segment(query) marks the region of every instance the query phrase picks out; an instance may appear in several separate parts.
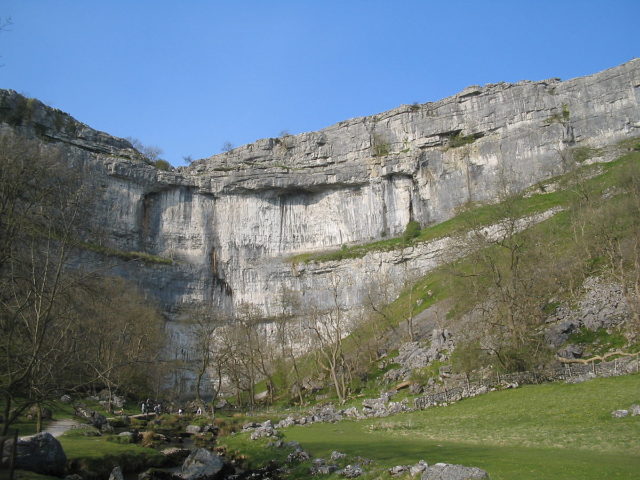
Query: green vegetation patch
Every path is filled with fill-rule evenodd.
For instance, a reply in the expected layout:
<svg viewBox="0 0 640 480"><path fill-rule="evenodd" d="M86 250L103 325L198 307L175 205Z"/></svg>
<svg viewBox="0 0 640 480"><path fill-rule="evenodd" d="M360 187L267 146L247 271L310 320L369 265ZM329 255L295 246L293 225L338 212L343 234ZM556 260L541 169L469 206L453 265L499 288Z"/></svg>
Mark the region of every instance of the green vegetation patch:
<svg viewBox="0 0 640 480"><path fill-rule="evenodd" d="M154 264L162 264L169 265L173 264L173 260L168 258L155 255L144 252L119 250L88 242L80 242L79 247L91 251L104 255L114 257L129 261L139 260L145 263Z"/></svg>
<svg viewBox="0 0 640 480"><path fill-rule="evenodd" d="M464 136L458 133L449 137L448 148L456 148L473 143L478 139L482 137L482 134L473 134Z"/></svg>
<svg viewBox="0 0 640 480"><path fill-rule="evenodd" d="M334 449L352 456L361 456L375 460L374 468L386 468L401 464L412 464L423 458L429 463L444 462L480 467L488 471L493 480L530 479L572 479L634 478L640 470L640 445L637 440L640 417L612 418L610 412L640 402L640 375L600 379L573 385L557 383L531 386L496 392L465 400L450 406L366 421L345 421L334 424L315 424L308 427L293 427L285 430L286 439L299 441L305 450L316 457L327 458Z"/></svg>
<svg viewBox="0 0 640 480"><path fill-rule="evenodd" d="M110 441L110 436L86 436L83 432L84 428L67 432L59 438L67 457L70 470L75 473L79 473L85 478L107 478L112 469L118 465L122 468L123 472L133 472L140 471L146 468L164 466L166 462L166 457L156 450L133 444L124 444Z"/></svg>
<svg viewBox="0 0 640 480"><path fill-rule="evenodd" d="M603 153L602 149L585 146L577 147L571 150L574 161L578 163L582 163L592 158L600 156Z"/></svg>
<svg viewBox="0 0 640 480"><path fill-rule="evenodd" d="M570 335L567 343L579 344L588 346L588 353L595 355L601 355L609 351L623 348L628 343L622 332L618 331L609 332L604 328L600 328L594 331L582 326L578 331Z"/></svg>
<svg viewBox="0 0 640 480"><path fill-rule="evenodd" d="M563 104L561 112L555 113L549 117L545 119L545 123L551 124L552 123L563 123L567 122L570 118L570 113L568 104Z"/></svg>

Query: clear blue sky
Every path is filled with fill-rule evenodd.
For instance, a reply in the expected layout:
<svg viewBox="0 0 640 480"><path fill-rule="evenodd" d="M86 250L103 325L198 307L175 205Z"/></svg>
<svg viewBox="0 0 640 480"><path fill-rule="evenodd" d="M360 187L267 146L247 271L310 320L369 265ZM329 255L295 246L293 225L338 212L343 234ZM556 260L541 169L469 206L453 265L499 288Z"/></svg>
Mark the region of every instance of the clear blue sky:
<svg viewBox="0 0 640 480"><path fill-rule="evenodd" d="M91 126L117 136L139 138L144 144L159 146L173 165L181 165L183 156L204 157L220 152L224 141L237 146L287 131L293 134L319 129L349 118L377 113L406 103L434 101L453 94L468 85L556 77L566 79L600 71L640 56L640 0L525 1L309 0L218 1L179 0L1 0L0 18L11 17L14 24L0 33L0 88L11 88L63 110Z"/></svg>

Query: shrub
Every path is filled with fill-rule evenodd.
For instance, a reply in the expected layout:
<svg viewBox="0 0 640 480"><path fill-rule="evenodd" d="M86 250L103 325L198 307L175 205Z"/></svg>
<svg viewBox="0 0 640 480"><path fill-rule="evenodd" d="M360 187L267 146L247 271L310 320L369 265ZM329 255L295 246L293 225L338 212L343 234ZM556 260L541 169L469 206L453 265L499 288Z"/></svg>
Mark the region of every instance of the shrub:
<svg viewBox="0 0 640 480"><path fill-rule="evenodd" d="M155 167L161 170L166 171L170 171L172 167L170 163L168 161L161 159L157 159L153 164Z"/></svg>
<svg viewBox="0 0 640 480"><path fill-rule="evenodd" d="M419 236L421 231L420 223L416 221L409 221L406 226L405 230L403 234L403 238L405 241L409 241Z"/></svg>

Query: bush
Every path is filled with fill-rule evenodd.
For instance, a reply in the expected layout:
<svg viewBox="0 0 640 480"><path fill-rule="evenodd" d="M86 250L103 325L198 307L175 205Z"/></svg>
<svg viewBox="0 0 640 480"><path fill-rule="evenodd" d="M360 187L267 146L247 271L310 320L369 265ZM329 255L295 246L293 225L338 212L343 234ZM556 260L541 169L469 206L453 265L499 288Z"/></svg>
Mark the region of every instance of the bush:
<svg viewBox="0 0 640 480"><path fill-rule="evenodd" d="M405 241L409 241L419 236L421 229L420 224L416 221L410 221L406 226L405 230L403 234L403 238Z"/></svg>
<svg viewBox="0 0 640 480"><path fill-rule="evenodd" d="M170 163L168 161L161 159L157 159L153 164L155 167L161 170L166 171L170 171L172 167Z"/></svg>

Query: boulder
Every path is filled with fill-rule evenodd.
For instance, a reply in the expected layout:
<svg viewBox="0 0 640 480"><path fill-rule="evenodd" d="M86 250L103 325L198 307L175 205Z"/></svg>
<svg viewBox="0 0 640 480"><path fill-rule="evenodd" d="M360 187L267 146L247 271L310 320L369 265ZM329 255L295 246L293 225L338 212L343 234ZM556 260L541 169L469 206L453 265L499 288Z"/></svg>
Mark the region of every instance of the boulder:
<svg viewBox="0 0 640 480"><path fill-rule="evenodd" d="M346 478L355 478L360 476L364 473L362 468L358 465L347 465L346 467L338 472L338 474Z"/></svg>
<svg viewBox="0 0 640 480"><path fill-rule="evenodd" d="M346 458L347 455L344 453L336 451L333 451L330 456L330 458L332 461L336 461L341 459Z"/></svg>
<svg viewBox="0 0 640 480"><path fill-rule="evenodd" d="M422 475L421 480L464 480L489 479L487 472L476 467L469 467L461 465L448 464L444 463L438 463L430 467L426 467Z"/></svg>
<svg viewBox="0 0 640 480"><path fill-rule="evenodd" d="M192 434L196 434L201 432L202 428L200 426L196 425L187 425L186 429L186 433Z"/></svg>
<svg viewBox="0 0 640 480"><path fill-rule="evenodd" d="M321 458L316 458L318 459L314 459L311 467L309 471L310 475L328 475L338 470L338 466L333 464L327 464L325 460Z"/></svg>
<svg viewBox="0 0 640 480"><path fill-rule="evenodd" d="M290 416L289 416L284 419L279 421L276 425L277 428L285 428L296 424L297 423L294 417Z"/></svg>
<svg viewBox="0 0 640 480"><path fill-rule="evenodd" d="M66 404L68 404L72 402L72 399L69 395L65 394L60 397L60 402Z"/></svg>
<svg viewBox="0 0 640 480"><path fill-rule="evenodd" d="M214 453L202 448L200 448L191 452L191 453L183 463L181 471L181 477L185 480L203 480L212 478L220 472L224 468L224 463L221 457Z"/></svg>
<svg viewBox="0 0 640 480"><path fill-rule="evenodd" d="M416 464L412 466L411 466L409 471L411 476L413 477L420 473L424 472L428 467L428 463L423 460L421 460Z"/></svg>
<svg viewBox="0 0 640 480"><path fill-rule="evenodd" d="M635 405L631 405L630 410L632 416L639 416L640 414L640 405L634 404Z"/></svg>
<svg viewBox="0 0 640 480"><path fill-rule="evenodd" d="M297 463L305 461L310 459L310 457L308 453L302 450L294 450L296 451L290 453L287 457L287 462L290 463Z"/></svg>
<svg viewBox="0 0 640 480"><path fill-rule="evenodd" d="M584 350L580 345L570 344L565 347L561 349L557 352L558 356L564 358L568 359L572 359L581 358L583 354Z"/></svg>
<svg viewBox="0 0 640 480"><path fill-rule="evenodd" d="M27 470L46 475L62 476L64 472L67 459L60 442L50 434L45 432L41 432L33 436L18 440L16 456L16 468Z"/></svg>
<svg viewBox="0 0 640 480"><path fill-rule="evenodd" d="M97 412L79 405L74 407L76 416L83 418L88 421L88 423L95 427L99 429L104 425L107 424L107 420L105 416Z"/></svg>
<svg viewBox="0 0 640 480"><path fill-rule="evenodd" d="M123 474L121 469L119 466L115 466L111 472L108 480L124 480Z"/></svg>
<svg viewBox="0 0 640 480"><path fill-rule="evenodd" d="M37 417L38 409L39 408L40 408L41 418L44 420L48 420L52 419L52 412L49 408L43 407L39 407L36 405L32 405L34 406L30 407L27 413L27 417L31 419L35 419Z"/></svg>
<svg viewBox="0 0 640 480"><path fill-rule="evenodd" d="M270 421L269 423L265 422L266 423L258 427L252 432L250 436L251 440L256 440L260 438L278 437L278 433L276 429L272 426Z"/></svg>
<svg viewBox="0 0 640 480"><path fill-rule="evenodd" d="M611 413L612 417L617 418L621 418L625 417L629 415L629 411L624 409L620 409L622 410L616 410Z"/></svg>

